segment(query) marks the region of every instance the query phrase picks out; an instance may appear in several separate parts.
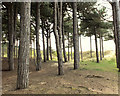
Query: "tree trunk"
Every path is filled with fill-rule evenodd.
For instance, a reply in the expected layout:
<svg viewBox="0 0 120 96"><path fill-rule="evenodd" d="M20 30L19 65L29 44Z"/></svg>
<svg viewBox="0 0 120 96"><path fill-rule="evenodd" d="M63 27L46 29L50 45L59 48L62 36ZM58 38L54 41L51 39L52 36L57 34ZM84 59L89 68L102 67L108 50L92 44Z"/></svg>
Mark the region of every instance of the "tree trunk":
<svg viewBox="0 0 120 96"><path fill-rule="evenodd" d="M50 47L50 57L52 61L52 52L51 41L51 37L49 33L50 39L49 37Z"/></svg>
<svg viewBox="0 0 120 96"><path fill-rule="evenodd" d="M10 71L14 70L14 5L12 2L10 5L10 8L8 8L8 16L9 20L8 18L9 22L8 20L9 24L9 55L8 59L9 69Z"/></svg>
<svg viewBox="0 0 120 96"><path fill-rule="evenodd" d="M62 41L60 37L61 37L60 35L59 37L60 34L61 35L62 31L62 2L60 2L60 25L59 36L58 34L57 31L57 2L55 2L54 5L54 33L56 42L56 46L58 61L58 75L63 75L64 74L63 67L62 54L62 49L60 43L61 45Z"/></svg>
<svg viewBox="0 0 120 96"><path fill-rule="evenodd" d="M71 61L73 59L72 56L72 46L71 49Z"/></svg>
<svg viewBox="0 0 120 96"><path fill-rule="evenodd" d="M35 38L34 40L34 64L36 64L36 54L35 43Z"/></svg>
<svg viewBox="0 0 120 96"><path fill-rule="evenodd" d="M62 15L62 37L63 49L64 58L64 62L67 62L67 57L65 48L65 44L64 33L64 17Z"/></svg>
<svg viewBox="0 0 120 96"><path fill-rule="evenodd" d="M79 55L79 38L77 30L77 3L75 2L73 2L73 37L74 51L74 69L78 69L79 67L79 58L80 60Z"/></svg>
<svg viewBox="0 0 120 96"><path fill-rule="evenodd" d="M104 59L104 46L103 41L103 37L101 37L102 47L102 55Z"/></svg>
<svg viewBox="0 0 120 96"><path fill-rule="evenodd" d="M47 60L49 60L49 31L47 29L47 38L46 36L47 40Z"/></svg>
<svg viewBox="0 0 120 96"><path fill-rule="evenodd" d="M96 58L98 64L99 62L99 58L98 51L97 38L96 29L95 31L95 40L96 52Z"/></svg>
<svg viewBox="0 0 120 96"><path fill-rule="evenodd" d="M2 42L1 44L2 40L2 16L1 12L2 14L2 9L0 9L0 72L2 69ZM0 3L0 8L2 8L2 3ZM0 74L1 78L2 78L1 74L3 73L1 71ZM2 85L2 81L0 84L1 85ZM3 86L0 87L2 89L1 87Z"/></svg>
<svg viewBox="0 0 120 96"><path fill-rule="evenodd" d="M80 43L81 55L81 61L83 61L82 49L81 37L81 34L80 36Z"/></svg>
<svg viewBox="0 0 120 96"><path fill-rule="evenodd" d="M43 44L43 50L44 62L46 62L46 57L45 46L45 42L44 29L44 20L42 20L42 32Z"/></svg>
<svg viewBox="0 0 120 96"><path fill-rule="evenodd" d="M90 35L90 56L92 59L92 40Z"/></svg>
<svg viewBox="0 0 120 96"><path fill-rule="evenodd" d="M2 57L4 57L4 44L1 44L2 52Z"/></svg>
<svg viewBox="0 0 120 96"><path fill-rule="evenodd" d="M16 30L17 18L17 3L14 3L14 41L13 39L14 45L15 45L16 38ZM14 47L14 59L16 56L16 46L15 46Z"/></svg>
<svg viewBox="0 0 120 96"><path fill-rule="evenodd" d="M119 73L120 71L120 1L118 0L116 2L116 17L117 15L116 22L117 20L116 24L117 26L116 27L118 34L118 54L117 65L119 69Z"/></svg>
<svg viewBox="0 0 120 96"><path fill-rule="evenodd" d="M118 60L118 39L117 41L118 37L118 33L116 27L116 19L117 21L116 17L117 19L116 14L116 7L115 3L111 3L112 7L112 13L113 11L112 15L113 13L113 22L114 30L113 31L115 44L116 57L116 63ZM118 68L118 65L117 66Z"/></svg>
<svg viewBox="0 0 120 96"><path fill-rule="evenodd" d="M21 3L21 26L20 41L19 49L18 64L17 79L17 89L23 89L28 87L29 85L29 51L30 35L30 9L31 5L30 4L32 3L28 2L23 2L25 3Z"/></svg>
<svg viewBox="0 0 120 96"><path fill-rule="evenodd" d="M102 40L101 33L99 34L100 36L99 40L100 42L100 60L102 60Z"/></svg>
<svg viewBox="0 0 120 96"><path fill-rule="evenodd" d="M17 39L16 50L16 58L18 58L18 41Z"/></svg>
<svg viewBox="0 0 120 96"><path fill-rule="evenodd" d="M69 52L70 54L69 49L69 31L68 33L68 61L70 61L70 57Z"/></svg>
<svg viewBox="0 0 120 96"><path fill-rule="evenodd" d="M37 4L36 7L36 46L37 54L37 58L36 71L39 71L41 68L41 56L40 47L40 43L39 38L40 34L39 29L40 31L40 3L35 3Z"/></svg>

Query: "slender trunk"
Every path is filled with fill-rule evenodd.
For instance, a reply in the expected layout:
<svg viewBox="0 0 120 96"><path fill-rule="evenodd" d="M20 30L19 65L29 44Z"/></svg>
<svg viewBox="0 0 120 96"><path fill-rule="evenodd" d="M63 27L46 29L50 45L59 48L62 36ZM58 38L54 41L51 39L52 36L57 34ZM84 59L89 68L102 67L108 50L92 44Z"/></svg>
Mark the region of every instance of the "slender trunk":
<svg viewBox="0 0 120 96"><path fill-rule="evenodd" d="M120 71L120 1L118 0L116 2L116 17L117 15L116 21L116 26L117 24L116 28L118 33L118 54L117 65L119 69L119 73Z"/></svg>
<svg viewBox="0 0 120 96"><path fill-rule="evenodd" d="M112 3L112 10L113 14L112 12L113 16L113 22L114 30L113 31L115 44L116 57L116 63L118 60L118 42L117 37L118 39L118 33L116 27L116 19L117 21L116 17L117 19L116 14L116 7L115 3ZM118 65L117 66L118 68Z"/></svg>
<svg viewBox="0 0 120 96"><path fill-rule="evenodd" d="M50 57L52 61L52 52L51 41L51 37L49 33L50 39L49 37L50 47Z"/></svg>
<svg viewBox="0 0 120 96"><path fill-rule="evenodd" d="M68 33L68 61L70 61L70 57L69 52L70 54L69 49L69 31Z"/></svg>
<svg viewBox="0 0 120 96"><path fill-rule="evenodd" d="M16 45L16 50L15 48L16 52L16 59L18 56L18 40L15 42L17 42Z"/></svg>
<svg viewBox="0 0 120 96"><path fill-rule="evenodd" d="M20 41L19 49L18 64L17 79L17 89L23 89L28 87L29 85L29 51L30 35L30 4L32 3L28 2L23 2L25 3L21 3L21 26Z"/></svg>
<svg viewBox="0 0 120 96"><path fill-rule="evenodd" d="M73 59L72 56L72 46L71 49L71 61Z"/></svg>
<svg viewBox="0 0 120 96"><path fill-rule="evenodd" d="M81 61L83 61L82 49L81 37L81 34L80 36L80 43L81 55Z"/></svg>
<svg viewBox="0 0 120 96"><path fill-rule="evenodd" d="M9 59L9 43L7 43L7 56Z"/></svg>
<svg viewBox="0 0 120 96"><path fill-rule="evenodd" d="M9 16L8 14L9 22L9 55L8 59L9 69L10 71L14 70L14 56L13 58L14 54L14 4L12 4L14 3L10 4L10 9L9 7L8 12Z"/></svg>
<svg viewBox="0 0 120 96"><path fill-rule="evenodd" d="M14 45L15 45L16 38L16 30L17 18L17 3L14 3L14 41L13 39ZM16 46L15 46L14 47L14 59L16 56Z"/></svg>
<svg viewBox="0 0 120 96"><path fill-rule="evenodd" d="M63 49L64 58L64 62L67 62L67 57L65 48L65 44L64 33L64 17L62 15L62 37Z"/></svg>
<svg viewBox="0 0 120 96"><path fill-rule="evenodd" d="M47 38L46 36L47 40L47 60L49 60L49 31L47 29Z"/></svg>
<svg viewBox="0 0 120 96"><path fill-rule="evenodd" d="M2 49L2 57L4 57L4 44L1 43Z"/></svg>
<svg viewBox="0 0 120 96"><path fill-rule="evenodd" d="M100 36L99 40L100 42L100 60L102 60L102 40L101 33L99 34Z"/></svg>
<svg viewBox="0 0 120 96"><path fill-rule="evenodd" d="M74 69L78 69L79 67L79 60L80 62L79 57L79 38L77 30L77 4L75 1L73 4L73 36L74 50Z"/></svg>
<svg viewBox="0 0 120 96"><path fill-rule="evenodd" d="M16 47L14 43L14 58L16 58Z"/></svg>
<svg viewBox="0 0 120 96"><path fill-rule="evenodd" d="M99 62L99 58L98 51L97 38L96 29L95 31L95 40L96 52L96 58L98 64Z"/></svg>
<svg viewBox="0 0 120 96"><path fill-rule="evenodd" d="M103 37L101 37L102 49L102 55L104 59L104 46L103 41Z"/></svg>
<svg viewBox="0 0 120 96"><path fill-rule="evenodd" d="M90 56L92 59L92 40L90 35Z"/></svg>
<svg viewBox="0 0 120 96"><path fill-rule="evenodd" d="M54 5L54 33L56 41L57 57L58 57L58 75L63 75L64 74L63 67L62 54L62 49L60 43L61 45L62 41L60 37L62 37L60 36L59 36L60 34L61 35L62 31L61 28L62 30L62 21L61 23L62 19L62 2L60 2L60 30L58 35L57 30L57 2L55 2Z"/></svg>
<svg viewBox="0 0 120 96"><path fill-rule="evenodd" d="M38 2L39 3L35 3L37 4L36 7L36 46L37 54L37 58L36 71L39 71L41 68L41 57L40 44L39 40L40 32L39 33L40 27L40 3Z"/></svg>
<svg viewBox="0 0 120 96"><path fill-rule="evenodd" d="M35 39L34 41L34 64L36 64L36 52L35 45L36 47L35 43Z"/></svg>
<svg viewBox="0 0 120 96"><path fill-rule="evenodd" d="M0 26L0 71L2 70L2 42L1 44L2 40L2 26ZM2 14L2 9L0 9L0 13L1 11L0 16L0 25L2 25L2 16L1 12ZM2 3L0 3L0 8L2 8ZM1 77L2 72L1 71L0 74L1 78L2 76ZM2 81L0 84L1 85L2 85ZM2 89L1 86L0 88Z"/></svg>
<svg viewBox="0 0 120 96"><path fill-rule="evenodd" d="M46 62L46 55L45 48L45 44L44 31L44 21L42 19L42 32L43 44L43 50L44 62Z"/></svg>
<svg viewBox="0 0 120 96"><path fill-rule="evenodd" d="M31 45L31 61L32 59L32 43Z"/></svg>

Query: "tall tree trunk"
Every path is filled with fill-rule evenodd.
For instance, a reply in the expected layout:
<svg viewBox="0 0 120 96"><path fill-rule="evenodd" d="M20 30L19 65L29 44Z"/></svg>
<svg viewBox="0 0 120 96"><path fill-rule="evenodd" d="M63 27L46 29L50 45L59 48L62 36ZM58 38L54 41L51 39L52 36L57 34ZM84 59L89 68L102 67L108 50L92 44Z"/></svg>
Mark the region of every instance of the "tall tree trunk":
<svg viewBox="0 0 120 96"><path fill-rule="evenodd" d="M111 3L112 7L113 20L113 24L114 28L113 32L114 36L115 45L116 57L116 63L118 60L118 42L117 37L118 39L118 34L116 26L116 19L117 21L116 17L117 19L116 14L116 7L115 3ZM118 65L117 66L118 68Z"/></svg>
<svg viewBox="0 0 120 96"><path fill-rule="evenodd" d="M17 42L16 45L16 59L18 56L18 40L15 42Z"/></svg>
<svg viewBox="0 0 120 96"><path fill-rule="evenodd" d="M116 27L118 34L118 54L117 65L119 69L119 73L120 71L120 1L118 0L116 2L116 17L117 15L116 22L117 20L116 24L117 26Z"/></svg>
<svg viewBox="0 0 120 96"><path fill-rule="evenodd" d="M8 12L9 24L9 55L8 59L9 69L10 71L14 70L14 5L12 2L10 5L10 8L8 8Z"/></svg>
<svg viewBox="0 0 120 96"><path fill-rule="evenodd" d="M72 54L72 46L71 49L71 61L73 59Z"/></svg>
<svg viewBox="0 0 120 96"><path fill-rule="evenodd" d="M42 20L42 32L43 44L43 50L44 62L46 62L46 57L45 46L45 42L44 29L44 20Z"/></svg>
<svg viewBox="0 0 120 96"><path fill-rule="evenodd" d="M29 2L23 2L20 7L21 9L21 26L20 41L19 49L18 64L17 79L17 89L23 89L29 86L29 51L30 35L30 11L31 3Z"/></svg>
<svg viewBox="0 0 120 96"><path fill-rule="evenodd" d="M92 59L92 40L90 35L90 56Z"/></svg>
<svg viewBox="0 0 120 96"><path fill-rule="evenodd" d="M40 43L39 38L40 34L39 29L40 31L40 3L35 3L37 4L36 7L36 46L37 54L37 58L36 71L39 71L41 68L41 56L40 47Z"/></svg>
<svg viewBox="0 0 120 96"><path fill-rule="evenodd" d="M2 57L4 57L4 44L3 43L1 44L2 50Z"/></svg>
<svg viewBox="0 0 120 96"><path fill-rule="evenodd" d="M104 46L103 41L103 37L101 37L102 49L102 55L104 59Z"/></svg>
<svg viewBox="0 0 120 96"><path fill-rule="evenodd" d="M64 17L62 15L62 37L63 49L64 58L64 62L67 62L67 57L65 48L65 44L64 33ZM62 14L63 14L63 13L62 12Z"/></svg>
<svg viewBox="0 0 120 96"><path fill-rule="evenodd" d="M32 62L32 40L30 40L30 48L31 46L30 51L30 56Z"/></svg>
<svg viewBox="0 0 120 96"><path fill-rule="evenodd" d="M60 2L60 25L59 36L58 34L57 31L57 2L55 2L54 5L54 32L56 43L57 54L58 60L58 75L63 75L64 74L63 67L62 54L62 49L60 43L61 45L62 41L60 37L61 37L60 35L59 37L60 34L61 35L62 31L62 2Z"/></svg>
<svg viewBox="0 0 120 96"><path fill-rule="evenodd" d="M34 40L34 64L36 64L36 52L35 45L36 47L35 42L35 38Z"/></svg>
<svg viewBox="0 0 120 96"><path fill-rule="evenodd" d="M99 62L99 58L98 51L97 38L96 30L94 30L95 32L95 40L96 52L96 58L98 64Z"/></svg>
<svg viewBox="0 0 120 96"><path fill-rule="evenodd" d="M100 42L100 60L102 60L102 40L101 33L99 34L100 36L99 40Z"/></svg>
<svg viewBox="0 0 120 96"><path fill-rule="evenodd" d="M80 36L80 43L81 55L81 61L83 61L82 49L81 37L81 34Z"/></svg>
<svg viewBox="0 0 120 96"><path fill-rule="evenodd" d="M52 52L51 41L51 34L49 34L50 38L49 37L50 47L50 57L52 61Z"/></svg>
<svg viewBox="0 0 120 96"><path fill-rule="evenodd" d="M46 36L47 40L47 60L49 60L49 31L47 29L47 38Z"/></svg>
<svg viewBox="0 0 120 96"><path fill-rule="evenodd" d="M14 3L14 41L13 39L14 45L15 45L16 38L16 30L17 18L17 3ZM14 47L14 59L16 56L16 46L15 46Z"/></svg>
<svg viewBox="0 0 120 96"><path fill-rule="evenodd" d="M2 9L0 9L0 70L2 70ZM0 8L2 8L2 3L0 3ZM2 78L1 74L2 75L0 71L0 75ZM0 84L1 85L2 85L2 81ZM0 88L2 89L1 86Z"/></svg>
<svg viewBox="0 0 120 96"><path fill-rule="evenodd" d="M79 55L79 38L77 30L77 3L75 2L73 2L73 37L74 51L74 69L78 69L79 67L79 60L80 62L79 58L80 60Z"/></svg>
<svg viewBox="0 0 120 96"><path fill-rule="evenodd" d="M70 61L70 57L69 52L70 54L69 49L69 44L70 46L69 41L69 31L68 34L68 61Z"/></svg>

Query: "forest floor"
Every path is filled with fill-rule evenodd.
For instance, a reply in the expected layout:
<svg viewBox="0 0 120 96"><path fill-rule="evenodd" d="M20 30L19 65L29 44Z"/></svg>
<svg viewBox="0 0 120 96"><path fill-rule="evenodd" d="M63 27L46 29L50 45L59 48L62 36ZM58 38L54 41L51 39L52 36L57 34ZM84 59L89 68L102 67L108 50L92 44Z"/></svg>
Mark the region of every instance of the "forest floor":
<svg viewBox="0 0 120 96"><path fill-rule="evenodd" d="M71 62L64 63L64 73L66 73L62 76L58 76L57 73L57 61L49 61L45 63L42 63L42 67L41 71L36 72L35 69L35 65L33 60L31 60L30 64L29 87L25 89L20 90L16 90L16 86L17 76L16 77L17 71L16 73L17 67L17 59L15 59L15 70L10 72L7 70L8 68L7 58L3 58L3 62L2 81L2 93L5 94L118 94L118 74L117 70L113 72L114 71L105 71L89 69L84 68L83 66L87 66L86 62L82 62L82 65L80 65L81 68L77 70L73 70L73 63Z"/></svg>

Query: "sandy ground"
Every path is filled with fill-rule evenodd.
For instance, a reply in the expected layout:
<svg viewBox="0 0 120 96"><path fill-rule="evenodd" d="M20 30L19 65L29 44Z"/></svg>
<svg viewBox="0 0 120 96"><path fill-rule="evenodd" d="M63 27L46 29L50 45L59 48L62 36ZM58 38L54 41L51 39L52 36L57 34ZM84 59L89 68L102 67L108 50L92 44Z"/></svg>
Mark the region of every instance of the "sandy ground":
<svg viewBox="0 0 120 96"><path fill-rule="evenodd" d="M55 61L51 61L44 63L42 63L42 67L41 71L36 72L35 69L35 65L33 61L31 59L30 64L30 72L29 79L30 79L29 83L29 87L25 89L20 90L16 90L16 85L17 75L16 77L17 71L16 73L17 67L17 59L15 59L15 70L10 72L6 69L8 69L8 65L7 60L5 57L3 60L2 83L2 90L3 94L118 94L118 73L108 72L104 72L93 70L84 70L86 69L73 70L73 64L69 63L64 63L64 73L66 73L62 76L58 76L57 73L57 62Z"/></svg>

